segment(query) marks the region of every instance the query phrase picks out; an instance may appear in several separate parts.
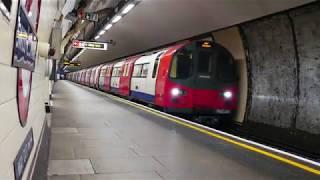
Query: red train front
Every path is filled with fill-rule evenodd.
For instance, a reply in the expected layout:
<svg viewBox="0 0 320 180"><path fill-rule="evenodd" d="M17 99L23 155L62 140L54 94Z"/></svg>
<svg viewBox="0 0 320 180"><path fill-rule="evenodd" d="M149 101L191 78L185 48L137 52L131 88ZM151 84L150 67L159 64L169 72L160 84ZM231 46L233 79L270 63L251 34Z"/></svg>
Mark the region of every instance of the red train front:
<svg viewBox="0 0 320 180"><path fill-rule="evenodd" d="M197 116L227 115L231 114L237 109L238 93L237 78L236 73L235 62L231 54L223 47L215 43L204 41L196 41L192 42L188 42L168 49L164 56L162 57L158 74L156 86L156 91L155 104L163 107L167 112L187 114Z"/></svg>

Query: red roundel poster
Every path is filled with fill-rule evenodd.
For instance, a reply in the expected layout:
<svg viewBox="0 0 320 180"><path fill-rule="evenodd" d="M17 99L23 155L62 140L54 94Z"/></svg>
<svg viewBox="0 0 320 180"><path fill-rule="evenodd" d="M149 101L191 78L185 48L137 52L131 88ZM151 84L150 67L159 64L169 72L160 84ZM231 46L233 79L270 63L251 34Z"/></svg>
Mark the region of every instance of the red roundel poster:
<svg viewBox="0 0 320 180"><path fill-rule="evenodd" d="M30 99L31 88L32 80L32 72L21 68L18 68L18 75L17 94L18 106L20 122L22 126L25 126L26 122L27 122L29 105Z"/></svg>

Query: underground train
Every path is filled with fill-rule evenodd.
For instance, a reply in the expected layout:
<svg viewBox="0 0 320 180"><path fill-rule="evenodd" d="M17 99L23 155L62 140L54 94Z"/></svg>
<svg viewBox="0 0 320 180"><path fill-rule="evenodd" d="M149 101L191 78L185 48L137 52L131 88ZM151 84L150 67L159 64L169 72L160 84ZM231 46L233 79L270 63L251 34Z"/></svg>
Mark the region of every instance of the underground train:
<svg viewBox="0 0 320 180"><path fill-rule="evenodd" d="M238 105L238 83L235 65L235 61L231 53L219 44L209 41L187 41L182 43L177 44L155 51L123 59L116 62L109 63L67 74L67 79L74 82L133 100L141 101L160 108L166 112L184 115L189 115L193 117L209 119L212 117L233 115Z"/></svg>

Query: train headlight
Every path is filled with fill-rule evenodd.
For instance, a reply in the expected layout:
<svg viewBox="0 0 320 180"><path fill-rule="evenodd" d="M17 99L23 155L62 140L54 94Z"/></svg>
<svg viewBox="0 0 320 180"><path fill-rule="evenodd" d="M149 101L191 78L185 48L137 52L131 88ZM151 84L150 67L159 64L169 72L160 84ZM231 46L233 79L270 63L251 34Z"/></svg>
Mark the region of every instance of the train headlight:
<svg viewBox="0 0 320 180"><path fill-rule="evenodd" d="M233 95L231 91L225 91L223 94L223 96L227 99L228 99L232 98L232 94Z"/></svg>
<svg viewBox="0 0 320 180"><path fill-rule="evenodd" d="M177 88L173 88L172 90L171 88L171 95L175 97L179 96L183 94L183 91L181 89Z"/></svg>

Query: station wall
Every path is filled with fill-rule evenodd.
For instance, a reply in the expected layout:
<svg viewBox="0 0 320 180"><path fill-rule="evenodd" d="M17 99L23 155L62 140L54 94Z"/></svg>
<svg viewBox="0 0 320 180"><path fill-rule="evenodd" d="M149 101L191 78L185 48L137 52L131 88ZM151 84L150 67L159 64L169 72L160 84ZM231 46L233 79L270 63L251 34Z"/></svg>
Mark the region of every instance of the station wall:
<svg viewBox="0 0 320 180"><path fill-rule="evenodd" d="M37 148L42 131L45 126L45 119L46 115L45 108L45 102L49 102L49 81L46 72L48 66L47 59L39 57L36 60L35 71L33 72L33 76L29 108L29 115L25 127L22 127L19 120L17 100L17 68L11 66L12 62L12 55L14 39L16 13L17 14L18 1L12 1L11 13L8 20L1 12L0 15L0 93L0 180L15 180L13 163L20 148L27 134L32 127L33 130L34 144L22 178L23 179L27 179L32 172L37 153ZM47 5L45 1L43 6Z"/></svg>

